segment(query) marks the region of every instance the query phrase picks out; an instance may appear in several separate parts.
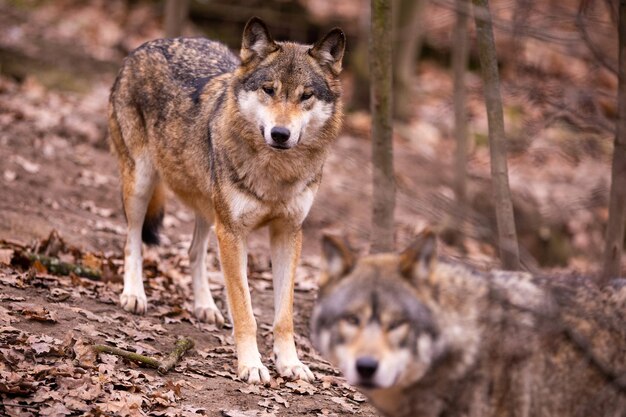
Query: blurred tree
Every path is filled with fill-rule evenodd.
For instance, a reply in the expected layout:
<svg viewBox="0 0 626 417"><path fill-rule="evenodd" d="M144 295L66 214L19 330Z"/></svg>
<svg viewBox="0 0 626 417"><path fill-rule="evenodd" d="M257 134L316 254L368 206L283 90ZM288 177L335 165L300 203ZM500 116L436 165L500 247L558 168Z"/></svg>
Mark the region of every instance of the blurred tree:
<svg viewBox="0 0 626 417"><path fill-rule="evenodd" d="M350 110L366 110L370 104L370 93L369 89L370 85L369 77L368 52L368 41L370 30L370 21L371 19L370 8L364 7L358 17L358 30L351 51L348 55L349 63L349 68L353 75L354 79L353 93L349 105Z"/></svg>
<svg viewBox="0 0 626 417"><path fill-rule="evenodd" d="M392 105L393 101L392 78L392 37L391 33L392 9L391 0L371 0L371 23L369 60L370 74L370 105L372 116L372 132L373 200L371 246L371 253L392 251L394 247L394 233L395 183L393 164L392 129Z"/></svg>
<svg viewBox="0 0 626 417"><path fill-rule="evenodd" d="M614 141L609 208L609 216L607 226L603 269L600 279L600 283L606 283L611 279L620 276L626 218L626 0L619 0L618 35L619 42L618 53L618 92L617 97L618 113L616 135Z"/></svg>
<svg viewBox="0 0 626 417"><path fill-rule="evenodd" d="M418 60L424 33L421 23L427 0L393 0L394 20L394 63L393 67L394 97L394 118L405 121L413 114L410 97L413 91L415 67Z"/></svg>
<svg viewBox="0 0 626 417"><path fill-rule="evenodd" d="M488 0L472 0L474 7L474 14L477 33L478 50L484 87L484 92L488 122L491 170L495 201L498 236L498 242L502 267L507 270L520 270L519 252L508 175L506 143L498 66L491 16Z"/></svg>
<svg viewBox="0 0 626 417"><path fill-rule="evenodd" d="M182 35L183 26L188 14L188 7L189 5L188 0L165 0L165 20L164 24L165 36L168 38L174 38Z"/></svg>
<svg viewBox="0 0 626 417"><path fill-rule="evenodd" d="M468 63L468 49L467 14L469 10L469 0L456 0L456 22L453 35L452 56L454 87L454 133L456 142L455 171L454 187L457 205L457 209L453 221L455 234L458 238L462 237L461 231L463 225L465 208L467 204L467 167L467 124L466 101L465 74Z"/></svg>

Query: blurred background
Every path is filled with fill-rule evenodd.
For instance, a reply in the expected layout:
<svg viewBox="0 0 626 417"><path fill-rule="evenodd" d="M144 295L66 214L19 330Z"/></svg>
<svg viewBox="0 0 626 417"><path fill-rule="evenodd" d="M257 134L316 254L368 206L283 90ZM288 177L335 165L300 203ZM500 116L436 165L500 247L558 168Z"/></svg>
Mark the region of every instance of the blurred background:
<svg viewBox="0 0 626 417"><path fill-rule="evenodd" d="M109 90L123 57L145 41L170 35L205 36L219 40L238 51L243 24L253 15L264 19L275 39L312 43L334 26L341 26L348 37L342 81L347 112L343 130L329 158L320 191L305 226L305 257L319 254L319 235L322 230L342 231L360 251L369 246L371 185L368 62L370 7L366 0L195 0L172 2L138 0L0 0L0 237L23 241L48 235L55 228L71 243L92 251L122 251L125 232L116 165L107 145L106 109ZM595 273L604 247L611 159L616 118L617 66L616 2L605 0L491 0L490 5L493 19L501 80L508 148L510 180L522 261L527 269L549 268ZM496 232L490 173L487 126L473 20L471 16L460 32L469 47L464 84L467 95L467 175L461 185L455 173L454 96L452 56L459 39L453 37L459 6L454 0L395 0L393 33L394 111L394 159L397 185L396 242L401 248L416 230L429 223L442 233L446 255L465 258L481 266L497 265ZM165 235L171 242L189 242L194 216L174 200L167 207ZM252 247L262 247L267 240L252 238ZM464 222L455 221L461 212ZM465 190L459 200L458 188Z"/></svg>

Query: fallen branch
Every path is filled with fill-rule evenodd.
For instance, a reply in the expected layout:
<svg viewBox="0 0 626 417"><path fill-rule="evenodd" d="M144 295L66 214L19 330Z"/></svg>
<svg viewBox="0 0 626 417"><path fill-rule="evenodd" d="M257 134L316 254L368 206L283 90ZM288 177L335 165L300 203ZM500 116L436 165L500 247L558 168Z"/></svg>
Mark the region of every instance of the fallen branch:
<svg viewBox="0 0 626 417"><path fill-rule="evenodd" d="M158 371L162 374L164 374L171 370L180 360L185 353L192 348L193 348L194 344L191 339L184 338L177 340L174 350L170 353L168 357L164 359L158 367Z"/></svg>
<svg viewBox="0 0 626 417"><path fill-rule="evenodd" d="M185 338L177 340L174 350L162 361L161 361L154 358L114 347L105 345L94 345L93 348L96 352L113 354L157 369L160 374L165 374L171 370L180 360L184 354L194 346L194 342L190 339Z"/></svg>
<svg viewBox="0 0 626 417"><path fill-rule="evenodd" d="M31 252L23 251L19 251L14 254L13 260L13 264L18 264L26 268L32 266L38 262L45 267L50 274L57 275L69 275L72 273L78 276L94 280L99 280L101 277L101 271L91 268L71 263L61 261L60 259L43 255L35 254Z"/></svg>

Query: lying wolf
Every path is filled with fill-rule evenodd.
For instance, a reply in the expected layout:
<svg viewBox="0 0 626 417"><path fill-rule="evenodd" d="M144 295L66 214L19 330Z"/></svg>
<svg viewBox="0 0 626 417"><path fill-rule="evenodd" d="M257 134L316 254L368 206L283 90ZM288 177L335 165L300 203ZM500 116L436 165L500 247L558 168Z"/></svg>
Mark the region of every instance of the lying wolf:
<svg viewBox="0 0 626 417"><path fill-rule="evenodd" d="M386 416L428 417L432 416L609 417L626 417L626 287L601 291L581 279L545 279L518 272L477 273L464 266L436 260L436 235L425 231L403 253L371 255L357 260L339 239L324 237L323 248L327 266L322 275L319 298L312 317L312 339L318 350L341 369L348 381L364 392L375 406Z"/></svg>
<svg viewBox="0 0 626 417"><path fill-rule="evenodd" d="M239 57L221 43L199 38L161 39L144 44L126 58L112 89L109 110L109 124L112 144L120 164L124 211L129 224L125 252L124 288L119 301L124 310L143 314L148 307L142 280L142 239L147 243L158 243L157 229L163 217L164 184L196 213L195 227L189 251L196 317L204 321L222 324L224 320L213 299L207 279L205 261L210 227L214 223L235 336L239 377L251 383L270 382L269 372L261 361L256 338L257 325L253 313L246 275L246 237L251 230L269 225L275 297L274 348L277 369L282 376L295 379L313 379L313 374L298 358L294 342L292 310L295 269L300 255L302 239L301 225L308 213L320 183L324 161L339 130L342 118L341 91L339 80L346 38L339 28L334 29L314 45L274 41L264 23L253 17L245 27Z"/></svg>

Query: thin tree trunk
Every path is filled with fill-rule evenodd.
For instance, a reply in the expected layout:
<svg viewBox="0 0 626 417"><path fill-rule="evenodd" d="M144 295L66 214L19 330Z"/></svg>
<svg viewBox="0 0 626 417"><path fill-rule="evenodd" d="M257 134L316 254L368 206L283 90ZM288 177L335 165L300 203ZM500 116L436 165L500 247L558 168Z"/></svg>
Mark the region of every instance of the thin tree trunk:
<svg viewBox="0 0 626 417"><path fill-rule="evenodd" d="M395 180L393 166L392 131L392 68L391 0L371 0L371 23L369 65L370 69L370 104L372 116L372 153L373 175L373 199L371 249L372 253L392 251L394 247Z"/></svg>
<svg viewBox="0 0 626 417"><path fill-rule="evenodd" d="M423 31L422 16L427 0L394 0L394 7L394 64L393 68L394 96L394 118L401 120L407 120L413 113L410 104L414 74L419 52L423 38Z"/></svg>
<svg viewBox="0 0 626 417"><path fill-rule="evenodd" d="M356 34L356 44L352 44L351 52L348 57L354 80L354 84L352 96L349 105L350 110L364 110L370 107L370 84L368 56L368 52L369 44L368 39L370 31L371 11L364 0L360 0L363 7L359 13L358 20L358 31Z"/></svg>
<svg viewBox="0 0 626 417"><path fill-rule="evenodd" d="M506 143L497 59L491 17L488 0L472 0L474 5L474 14L477 32L478 49L484 86L484 91L488 121L491 164L491 173L493 182L500 255L503 268L509 270L520 270L519 252L515 226L513 207L511 197L508 178Z"/></svg>
<svg viewBox="0 0 626 417"><path fill-rule="evenodd" d="M165 36L168 38L174 38L180 36L182 33L183 25L188 13L188 0L166 0L165 5Z"/></svg>
<svg viewBox="0 0 626 417"><path fill-rule="evenodd" d="M609 211L609 217L607 225L603 270L599 282L603 284L614 278L620 276L621 268L621 258L623 250L624 234L626 219L626 0L619 0L619 29L618 90L618 116L612 165Z"/></svg>
<svg viewBox="0 0 626 417"><path fill-rule="evenodd" d="M465 76L468 60L468 45L467 14L469 10L469 2L465 0L456 0L456 10L457 18L453 36L453 44L452 59L454 86L454 113L455 121L454 132L456 143L455 168L455 181L454 188L457 205L454 222L454 229L460 237L463 224L465 208L467 204L467 193L466 189L467 175L467 155L468 151L467 134L467 122Z"/></svg>

